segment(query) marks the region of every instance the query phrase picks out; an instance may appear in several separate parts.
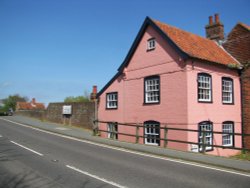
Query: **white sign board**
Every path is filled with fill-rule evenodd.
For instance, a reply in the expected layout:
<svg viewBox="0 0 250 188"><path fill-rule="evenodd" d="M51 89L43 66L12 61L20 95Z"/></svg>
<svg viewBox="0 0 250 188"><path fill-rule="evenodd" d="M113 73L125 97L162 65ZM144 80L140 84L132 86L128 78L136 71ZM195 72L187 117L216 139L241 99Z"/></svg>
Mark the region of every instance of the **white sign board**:
<svg viewBox="0 0 250 188"><path fill-rule="evenodd" d="M70 105L63 105L63 107L62 114L67 115L73 114L72 113L72 106Z"/></svg>

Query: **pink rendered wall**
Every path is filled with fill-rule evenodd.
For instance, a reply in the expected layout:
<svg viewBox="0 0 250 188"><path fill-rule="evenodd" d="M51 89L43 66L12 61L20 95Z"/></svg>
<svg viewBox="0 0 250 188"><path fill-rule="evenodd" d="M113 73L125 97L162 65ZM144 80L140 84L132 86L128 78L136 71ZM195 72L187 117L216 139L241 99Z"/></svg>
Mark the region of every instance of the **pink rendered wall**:
<svg viewBox="0 0 250 188"><path fill-rule="evenodd" d="M180 60L177 54L165 41L161 36L150 27L148 27L126 69L126 77L122 79L118 78L100 97L99 109L98 111L100 120L109 121L114 121L128 123L142 123L149 120L159 121L161 124L166 123L170 124L174 123L178 125L178 123L183 124L187 122L187 90L185 66L184 62ZM160 75L160 104L144 105L144 78L153 75ZM105 110L106 93L118 91L118 110ZM183 132L174 132L167 137L170 139L174 139L178 138L183 140L187 140L187 134ZM147 51L147 40L153 37L156 39L156 48L152 51ZM124 132L130 134L135 134L135 129L130 127L120 126L119 128L119 132ZM182 149L186 150L186 145L177 143L169 142L168 147ZM136 138L120 135L119 140L134 142ZM107 125L105 124L99 124L100 129L107 130ZM140 135L144 134L143 128L139 128ZM163 129L161 132L161 138L163 138ZM143 137L139 142L144 143ZM183 125L179 125L179 127L183 127ZM172 127L174 125L168 125Z"/></svg>
<svg viewBox="0 0 250 188"><path fill-rule="evenodd" d="M222 132L222 122L227 121L233 121L235 133L241 133L241 115L240 82L238 74L236 70L231 70L227 68L218 66L210 65L206 63L193 62L189 61L187 67L188 71L187 75L188 85L188 119L189 129L198 129L198 123L203 121L207 121L209 120L213 122L213 130L216 131ZM197 93L197 74L202 72L207 73L211 75L212 79L212 103L202 103L198 102ZM234 105L227 105L222 103L222 77L229 77L233 79L234 89ZM218 148L214 148L214 150L208 153L216 155L225 156L233 155L239 152L236 150ZM222 145L222 135L218 134L214 134L214 145ZM188 141L198 142L198 134L189 132L188 137ZM241 147L241 136L235 136L235 147ZM191 147L189 146L188 151Z"/></svg>
<svg viewBox="0 0 250 188"><path fill-rule="evenodd" d="M149 27L144 34L126 70L126 76L121 76L114 81L99 98L98 119L105 121L114 121L124 123L142 123L146 121L152 120L160 122L162 127L167 123L167 126L172 127L186 128L198 130L198 122L209 120L214 122L213 130L222 132L222 127L221 123L225 121L235 121L235 132L241 133L241 129L240 86L239 79L237 72L219 66L196 62L192 65L191 61L183 62L178 55L159 34ZM201 72L210 73L212 77L213 97L213 103L198 103L197 96L197 73ZM160 104L144 105L144 78L153 75L160 75ZM221 101L221 76L226 76L234 79L234 105L223 105ZM198 141L198 133L178 131L168 131L168 139L173 139L194 142ZM118 92L118 109L114 110L106 110L106 93L110 92ZM209 154L226 156L236 154L238 150L220 149L215 148ZM168 142L168 148L171 148L190 151L191 147L189 144L183 144L172 142ZM153 37L156 39L156 49L152 51L147 51L147 40ZM123 126L119 126L118 131L122 133L135 134L135 128ZM124 141L135 142L135 138L127 136L119 135L119 140ZM214 135L214 144L221 145L222 140L220 135ZM235 146L241 147L241 137L235 136ZM98 127L103 130L107 130L107 125L101 122ZM141 127L139 133L142 137L145 131ZM164 131L161 129L161 138L164 138ZM144 144L144 139L140 138L139 143ZM102 133L102 137L106 137L107 133ZM160 145L163 146L163 140Z"/></svg>

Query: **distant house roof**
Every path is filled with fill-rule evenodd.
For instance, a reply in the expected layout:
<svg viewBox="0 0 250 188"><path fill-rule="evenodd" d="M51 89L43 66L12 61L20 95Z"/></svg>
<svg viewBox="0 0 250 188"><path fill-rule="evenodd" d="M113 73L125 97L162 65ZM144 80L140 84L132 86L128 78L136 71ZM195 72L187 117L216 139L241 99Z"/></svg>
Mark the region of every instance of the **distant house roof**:
<svg viewBox="0 0 250 188"><path fill-rule="evenodd" d="M16 110L43 110L45 109L45 105L42 103L37 103L34 98L33 98L31 102L17 102L17 105Z"/></svg>
<svg viewBox="0 0 250 188"><path fill-rule="evenodd" d="M97 96L98 98L109 86L122 72L125 67L127 67L144 33L148 26L153 27L176 51L183 59L196 59L204 61L207 63L211 63L225 66L229 66L239 68L237 67L241 64L227 52L213 40L207 39L189 32L182 30L159 21L153 20L147 16L144 22L124 61L118 69L118 72L100 91Z"/></svg>

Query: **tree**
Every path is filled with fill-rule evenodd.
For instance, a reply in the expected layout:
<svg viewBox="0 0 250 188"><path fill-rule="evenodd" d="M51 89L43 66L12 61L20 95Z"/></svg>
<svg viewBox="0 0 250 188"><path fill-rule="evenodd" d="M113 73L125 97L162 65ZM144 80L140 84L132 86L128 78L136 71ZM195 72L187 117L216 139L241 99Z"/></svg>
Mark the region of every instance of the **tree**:
<svg viewBox="0 0 250 188"><path fill-rule="evenodd" d="M90 100L90 96L88 92L89 91L84 91L84 95L82 96L75 96L77 97L72 96L66 97L64 100L64 102L89 102Z"/></svg>
<svg viewBox="0 0 250 188"><path fill-rule="evenodd" d="M27 102L28 100L28 98L27 97L23 97L18 94L14 94L16 95L10 95L8 98L4 99L3 104L4 102L4 107L3 107L6 111L10 109L11 107L14 111L16 110L16 106L17 102Z"/></svg>

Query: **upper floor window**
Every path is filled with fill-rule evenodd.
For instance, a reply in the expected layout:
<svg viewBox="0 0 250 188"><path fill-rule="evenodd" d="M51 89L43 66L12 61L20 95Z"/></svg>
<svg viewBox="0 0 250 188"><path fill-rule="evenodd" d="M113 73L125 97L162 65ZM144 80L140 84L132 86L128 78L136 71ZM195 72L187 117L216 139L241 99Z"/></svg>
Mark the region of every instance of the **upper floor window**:
<svg viewBox="0 0 250 188"><path fill-rule="evenodd" d="M211 102L212 100L212 80L210 75L205 73L199 73L198 76L198 101L201 102Z"/></svg>
<svg viewBox="0 0 250 188"><path fill-rule="evenodd" d="M233 80L230 78L223 77L222 80L222 102L225 104L232 104L233 102Z"/></svg>
<svg viewBox="0 0 250 188"><path fill-rule="evenodd" d="M152 38L148 40L147 43L147 50L151 50L155 49L156 43L155 39L153 38Z"/></svg>
<svg viewBox="0 0 250 188"><path fill-rule="evenodd" d="M153 76L145 78L144 83L145 90L144 93L144 102L147 103L151 104L152 103L159 103L160 101L160 80L159 76Z"/></svg>
<svg viewBox="0 0 250 188"><path fill-rule="evenodd" d="M111 93L107 93L106 98L106 108L109 109L117 109L118 105L118 94L117 92L113 92Z"/></svg>
<svg viewBox="0 0 250 188"><path fill-rule="evenodd" d="M233 122L223 122L222 127L222 133L223 131L222 138L222 145L225 146L233 146L234 143L233 142L234 138L233 140L233 135L231 134L227 134L230 133L234 133L234 126Z"/></svg>
<svg viewBox="0 0 250 188"><path fill-rule="evenodd" d="M145 144L156 145L160 146L160 123L155 121L148 121L144 122L144 126L145 128L144 127Z"/></svg>

